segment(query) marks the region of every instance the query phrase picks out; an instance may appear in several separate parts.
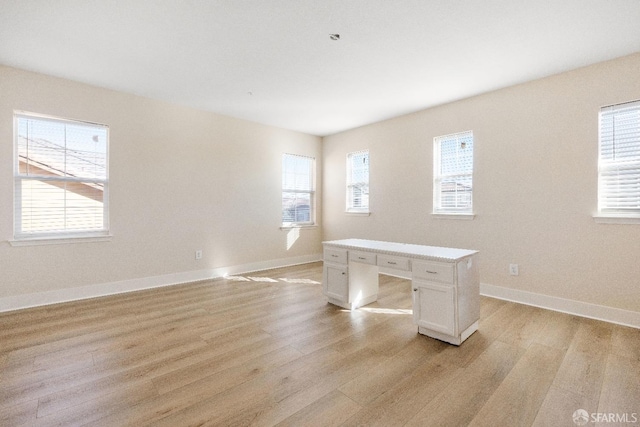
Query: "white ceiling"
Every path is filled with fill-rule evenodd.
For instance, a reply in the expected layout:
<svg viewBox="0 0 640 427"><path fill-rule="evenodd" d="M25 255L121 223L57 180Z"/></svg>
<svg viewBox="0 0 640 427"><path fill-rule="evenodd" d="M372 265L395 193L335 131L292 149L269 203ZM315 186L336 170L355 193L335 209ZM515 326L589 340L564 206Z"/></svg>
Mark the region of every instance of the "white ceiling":
<svg viewBox="0 0 640 427"><path fill-rule="evenodd" d="M323 136L425 108L640 51L640 0L214 0L0 0L0 63L104 87L316 135ZM330 33L340 33L339 41L330 40Z"/></svg>

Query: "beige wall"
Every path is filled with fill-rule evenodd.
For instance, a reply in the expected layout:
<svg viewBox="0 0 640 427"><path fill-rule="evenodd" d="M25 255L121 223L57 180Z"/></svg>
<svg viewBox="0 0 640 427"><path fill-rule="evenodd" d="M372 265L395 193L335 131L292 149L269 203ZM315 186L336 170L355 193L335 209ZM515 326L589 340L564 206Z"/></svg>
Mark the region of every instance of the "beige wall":
<svg viewBox="0 0 640 427"><path fill-rule="evenodd" d="M497 91L327 137L323 140L324 182L323 239L328 240L351 237L476 249L481 250L481 283L640 312L640 225L596 224L591 216L597 209L597 181L598 111L601 106L640 99L640 53L627 57ZM475 139L474 192L474 209L477 216L473 221L436 219L432 217L432 143L434 137L473 129ZM345 158L347 153L368 148L370 152L371 215L367 217L345 215ZM520 264L520 276L508 275L509 263Z"/></svg>
<svg viewBox="0 0 640 427"><path fill-rule="evenodd" d="M7 67L0 67L0 298L155 276L314 255L321 252L321 228L302 229L295 240L289 231L279 229L281 213L281 157L284 152L313 156L317 158L319 200L321 195L321 138L195 110ZM13 136L13 110L20 110L107 124L110 128L110 220L113 239L109 242L68 244L45 246L12 247L8 242L13 237ZM194 251L202 249L205 255L201 261L194 260Z"/></svg>

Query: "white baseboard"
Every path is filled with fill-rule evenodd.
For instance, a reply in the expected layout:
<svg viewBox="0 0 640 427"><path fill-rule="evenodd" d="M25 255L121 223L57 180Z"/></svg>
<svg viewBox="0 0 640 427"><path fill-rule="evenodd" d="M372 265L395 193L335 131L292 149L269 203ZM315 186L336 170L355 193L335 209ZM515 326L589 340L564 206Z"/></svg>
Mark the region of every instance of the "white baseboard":
<svg viewBox="0 0 640 427"><path fill-rule="evenodd" d="M33 307L98 297L159 287L168 286L223 277L227 275L234 275L319 261L323 258L321 253L303 256L264 261L234 266L169 274L86 286L5 297L0 298L0 312L4 312Z"/></svg>
<svg viewBox="0 0 640 427"><path fill-rule="evenodd" d="M485 296L556 311L579 316L608 322L640 329L640 312L605 306L584 302L508 288L482 283L480 285L480 294Z"/></svg>

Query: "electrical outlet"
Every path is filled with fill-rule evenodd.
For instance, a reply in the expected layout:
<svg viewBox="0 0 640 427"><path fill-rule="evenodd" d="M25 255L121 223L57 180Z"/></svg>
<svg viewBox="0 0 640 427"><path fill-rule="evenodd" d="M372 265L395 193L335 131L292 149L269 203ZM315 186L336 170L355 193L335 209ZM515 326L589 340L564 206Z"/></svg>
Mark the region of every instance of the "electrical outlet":
<svg viewBox="0 0 640 427"><path fill-rule="evenodd" d="M514 276L518 276L519 274L519 268L518 264L510 264L509 267L509 271L510 275Z"/></svg>
<svg viewBox="0 0 640 427"><path fill-rule="evenodd" d="M195 253L195 259L197 260L201 260L203 255L203 254L202 250L196 250Z"/></svg>

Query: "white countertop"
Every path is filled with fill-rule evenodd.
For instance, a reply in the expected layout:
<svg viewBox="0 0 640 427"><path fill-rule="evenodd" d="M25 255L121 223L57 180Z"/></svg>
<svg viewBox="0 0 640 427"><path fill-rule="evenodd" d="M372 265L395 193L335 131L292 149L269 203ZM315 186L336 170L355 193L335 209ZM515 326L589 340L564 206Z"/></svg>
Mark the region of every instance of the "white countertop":
<svg viewBox="0 0 640 427"><path fill-rule="evenodd" d="M479 251L452 248L400 243L358 239L342 239L344 240L324 241L323 245L355 250L363 250L398 256L405 256L451 262L455 262L466 257L476 254Z"/></svg>

